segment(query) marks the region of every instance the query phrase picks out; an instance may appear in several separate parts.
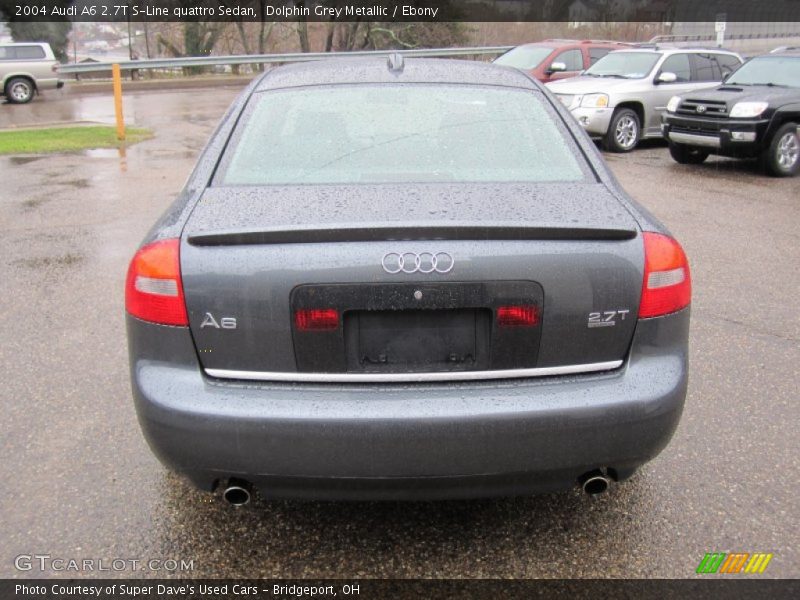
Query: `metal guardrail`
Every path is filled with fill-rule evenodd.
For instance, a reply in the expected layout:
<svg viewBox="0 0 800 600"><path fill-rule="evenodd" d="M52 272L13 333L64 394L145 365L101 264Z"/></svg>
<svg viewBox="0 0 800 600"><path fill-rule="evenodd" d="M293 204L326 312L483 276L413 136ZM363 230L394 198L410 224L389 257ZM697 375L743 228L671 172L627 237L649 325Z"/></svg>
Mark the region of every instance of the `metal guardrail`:
<svg viewBox="0 0 800 600"><path fill-rule="evenodd" d="M725 34L725 40L767 40L771 39L800 37L800 29L790 32L753 33L751 34ZM659 35L652 38L649 43L658 43L706 41L716 41L716 34L682 34L680 35Z"/></svg>
<svg viewBox="0 0 800 600"><path fill-rule="evenodd" d="M194 57L106 62L76 63L63 64L59 68L59 74L75 74L110 71L114 63L119 64L122 70L166 69L201 66L219 66L241 64L262 64L299 62L328 59L338 57L382 57L397 53L410 57L446 57L492 55L499 55L513 48L515 46L486 46L480 47L429 49L394 50L312 53L298 53Z"/></svg>
<svg viewBox="0 0 800 600"><path fill-rule="evenodd" d="M787 31L763 33L726 33L723 42L723 49L735 51L746 58L769 52L780 46L791 46L800 45L800 29L792 31ZM662 35L652 38L649 43L657 46L683 48L717 48L716 34L683 34L679 35Z"/></svg>

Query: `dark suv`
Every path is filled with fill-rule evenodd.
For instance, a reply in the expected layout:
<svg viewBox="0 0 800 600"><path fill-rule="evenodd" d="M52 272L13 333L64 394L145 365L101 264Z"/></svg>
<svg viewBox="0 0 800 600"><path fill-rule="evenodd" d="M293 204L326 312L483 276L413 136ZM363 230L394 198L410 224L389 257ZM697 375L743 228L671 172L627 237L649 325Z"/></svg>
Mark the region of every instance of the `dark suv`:
<svg viewBox="0 0 800 600"><path fill-rule="evenodd" d="M613 41L550 39L518 46L495 59L494 64L516 68L525 72L544 83L576 76L612 51L631 47L631 44Z"/></svg>
<svg viewBox="0 0 800 600"><path fill-rule="evenodd" d="M662 127L664 135L669 141L670 153L677 162L684 164L700 164L711 154L740 158L758 158L763 168L770 174L776 176L792 176L800 172L800 137L797 130L800 125L800 49L792 48L753 58L729 76L721 86L704 92L673 97L668 104Z"/></svg>

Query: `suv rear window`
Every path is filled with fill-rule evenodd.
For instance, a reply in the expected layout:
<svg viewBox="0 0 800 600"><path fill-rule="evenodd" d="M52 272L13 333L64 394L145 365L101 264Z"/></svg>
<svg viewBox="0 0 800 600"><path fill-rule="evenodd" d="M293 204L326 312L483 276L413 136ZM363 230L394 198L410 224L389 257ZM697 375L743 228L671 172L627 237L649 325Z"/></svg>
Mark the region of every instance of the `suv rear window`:
<svg viewBox="0 0 800 600"><path fill-rule="evenodd" d="M0 46L0 60L27 60L44 59L46 56L44 49L40 46L31 45L33 46Z"/></svg>
<svg viewBox="0 0 800 600"><path fill-rule="evenodd" d="M577 162L580 152L556 124L558 117L538 93L505 88L459 85L418 85L348 85L272 91L255 95L223 159L223 184L244 185L347 183L573 181L586 179L585 164Z"/></svg>

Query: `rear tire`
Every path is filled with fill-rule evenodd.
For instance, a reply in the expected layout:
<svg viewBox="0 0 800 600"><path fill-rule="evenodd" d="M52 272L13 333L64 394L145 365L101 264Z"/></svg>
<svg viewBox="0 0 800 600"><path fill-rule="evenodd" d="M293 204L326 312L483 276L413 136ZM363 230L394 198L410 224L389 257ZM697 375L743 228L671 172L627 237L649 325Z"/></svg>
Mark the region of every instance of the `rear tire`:
<svg viewBox="0 0 800 600"><path fill-rule="evenodd" d="M800 171L800 135L798 135L798 125L794 123L787 123L781 126L773 136L768 147L762 153L760 159L761 164L768 174L777 177L787 177L795 175Z"/></svg>
<svg viewBox="0 0 800 600"><path fill-rule="evenodd" d="M710 153L708 150L687 145L670 142L669 145L669 150L672 157L675 161L681 164L701 164L706 160Z"/></svg>
<svg viewBox="0 0 800 600"><path fill-rule="evenodd" d="M631 109L626 108L622 108L615 111L610 121L608 130L603 139L603 148L608 151L620 153L628 152L634 149L640 140L641 134L641 125L640 120L636 112Z"/></svg>
<svg viewBox="0 0 800 600"><path fill-rule="evenodd" d="M5 88L5 93L6 97L10 103L19 104L29 103L33 98L35 92L35 88L32 81L23 77L16 77L8 81Z"/></svg>

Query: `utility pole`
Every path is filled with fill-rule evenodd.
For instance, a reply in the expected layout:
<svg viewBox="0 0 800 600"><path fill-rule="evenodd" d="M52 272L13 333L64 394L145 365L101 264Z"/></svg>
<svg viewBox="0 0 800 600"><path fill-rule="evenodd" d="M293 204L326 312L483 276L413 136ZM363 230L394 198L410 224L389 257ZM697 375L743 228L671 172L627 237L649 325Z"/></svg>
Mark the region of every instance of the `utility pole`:
<svg viewBox="0 0 800 600"><path fill-rule="evenodd" d="M74 28L72 32L73 50L73 63L77 63L77 33ZM76 72L75 77L76 81L80 79L80 74Z"/></svg>
<svg viewBox="0 0 800 600"><path fill-rule="evenodd" d="M145 40L146 52L147 59L151 59L151 55L149 41L149 30L148 21L146 17L143 23Z"/></svg>
<svg viewBox="0 0 800 600"><path fill-rule="evenodd" d="M132 33L131 35L131 20L130 11L126 11L127 19L128 40L129 54L129 59L133 61Z"/></svg>

